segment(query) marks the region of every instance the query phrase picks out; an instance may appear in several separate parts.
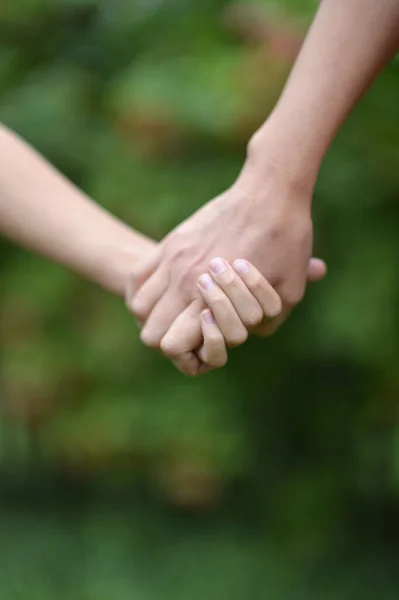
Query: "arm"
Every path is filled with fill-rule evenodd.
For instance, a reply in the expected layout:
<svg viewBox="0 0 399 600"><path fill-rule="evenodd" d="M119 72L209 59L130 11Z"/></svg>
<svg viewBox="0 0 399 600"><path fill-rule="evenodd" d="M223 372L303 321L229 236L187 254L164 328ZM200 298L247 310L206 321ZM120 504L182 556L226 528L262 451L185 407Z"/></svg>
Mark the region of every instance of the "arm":
<svg viewBox="0 0 399 600"><path fill-rule="evenodd" d="M129 274L137 261L151 255L156 248L155 242L128 227L96 204L74 186L12 132L0 126L0 154L2 158L0 173L0 232L13 240L74 271L93 281L114 294L124 296ZM210 310L204 311L198 321L202 332L201 347L199 351L203 364L202 372L222 365L227 361L226 340L230 336L240 334L240 341L245 341L247 334L244 324L247 318L249 325L255 313L259 321L279 306L279 298L266 280L261 279L252 296L251 287L256 274L251 266L242 281L236 276L235 294L229 299L216 284L207 293L206 299L208 307L215 310L216 321ZM176 366L181 367L177 359Z"/></svg>
<svg viewBox="0 0 399 600"><path fill-rule="evenodd" d="M134 264L155 249L155 243L124 224L91 200L58 172L38 154L7 128L0 126L0 233L18 243L52 260L65 266L91 280L113 293L123 297L127 278Z"/></svg>
<svg viewBox="0 0 399 600"><path fill-rule="evenodd" d="M399 0L321 0L320 6L303 46L277 105L271 116L255 135L249 146L250 160L261 163L270 157L271 162L281 165L296 177L315 179L322 160L337 131L353 107L399 48Z"/></svg>
<svg viewBox="0 0 399 600"><path fill-rule="evenodd" d="M133 313L145 323L141 339L151 347L163 349L164 353L172 357L180 354L192 360L192 350L197 347L200 334L194 318L200 308L195 282L212 256L222 256L231 261L241 256L252 262L275 288L282 300L283 309L281 314L260 330L265 335L272 333L285 319L304 295L308 263L312 247L311 203L314 186L323 157L341 124L357 101L399 47L399 0L322 0L319 9L279 101L273 113L250 141L247 158L241 173L230 189L206 205L168 236L161 244L157 260L140 266L132 278L132 286L137 292L133 302ZM174 320L185 311L191 316L191 325L175 331L173 340L164 337Z"/></svg>

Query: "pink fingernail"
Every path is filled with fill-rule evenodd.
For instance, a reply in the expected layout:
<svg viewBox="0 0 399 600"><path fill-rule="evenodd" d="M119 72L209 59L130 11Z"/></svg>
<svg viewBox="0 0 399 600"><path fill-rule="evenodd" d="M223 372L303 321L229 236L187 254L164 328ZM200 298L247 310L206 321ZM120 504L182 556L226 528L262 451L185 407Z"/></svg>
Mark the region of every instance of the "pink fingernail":
<svg viewBox="0 0 399 600"><path fill-rule="evenodd" d="M237 259L233 264L234 269L240 274L247 274L250 270L250 265L247 260L241 259Z"/></svg>
<svg viewBox="0 0 399 600"><path fill-rule="evenodd" d="M220 258L215 258L210 261L210 268L214 274L220 274L222 273L226 270L227 266L224 260Z"/></svg>
<svg viewBox="0 0 399 600"><path fill-rule="evenodd" d="M216 323L211 310L207 310L203 311L202 315L204 322L208 325L215 325Z"/></svg>
<svg viewBox="0 0 399 600"><path fill-rule="evenodd" d="M203 289L207 290L211 289L214 285L214 283L212 279L209 274L205 274L201 276L200 276L198 281L200 285Z"/></svg>

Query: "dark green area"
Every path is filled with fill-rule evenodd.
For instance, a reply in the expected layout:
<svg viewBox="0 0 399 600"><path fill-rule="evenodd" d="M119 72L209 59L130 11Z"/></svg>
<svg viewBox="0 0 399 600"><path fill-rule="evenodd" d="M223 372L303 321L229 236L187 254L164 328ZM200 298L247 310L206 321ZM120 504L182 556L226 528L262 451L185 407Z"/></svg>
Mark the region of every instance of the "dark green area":
<svg viewBox="0 0 399 600"><path fill-rule="evenodd" d="M330 270L325 282L311 287L305 300L278 335L269 340L252 340L232 354L227 368L196 381L185 379L167 362L140 344L135 325L120 302L59 268L1 243L1 392L4 408L0 441L1 538L0 597L9 600L208 599L336 600L398 597L393 576L399 527L399 325L398 320L399 280L399 94L398 63L393 62L354 112L332 147L321 172L314 204L316 254L326 259ZM243 160L246 140L272 107L289 69L289 57L272 55L266 39L263 49L251 42L251 26L244 38L222 18L228 2L89 0L15 0L0 7L0 120L14 128L100 203L137 228L157 239L232 182ZM275 36L302 35L317 2L264 2L265 19Z"/></svg>

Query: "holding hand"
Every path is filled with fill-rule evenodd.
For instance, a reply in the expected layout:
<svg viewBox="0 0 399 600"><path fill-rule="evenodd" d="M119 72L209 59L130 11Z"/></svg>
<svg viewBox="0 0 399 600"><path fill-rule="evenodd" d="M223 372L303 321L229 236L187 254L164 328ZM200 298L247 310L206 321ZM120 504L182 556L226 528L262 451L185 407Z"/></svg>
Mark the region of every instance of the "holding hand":
<svg viewBox="0 0 399 600"><path fill-rule="evenodd" d="M281 311L281 301L278 295L266 280L253 265L244 260L236 260L232 266L222 258L215 258L210 263L209 272L200 276L198 280L198 289L205 303L209 308L201 312L201 325L203 337L203 343L197 354L202 363L211 368L223 366L227 361L227 349L238 346L246 341L250 329L263 321L277 316ZM173 340L178 333L179 323L175 322L163 340L163 344L168 344L168 339Z"/></svg>
<svg viewBox="0 0 399 600"><path fill-rule="evenodd" d="M280 315L282 308L281 299L273 288L257 269L246 260L238 259L231 266L224 258L214 258L209 265L209 272L200 275L197 282L198 290L207 309L202 310L199 322L195 305L193 311L187 311L177 318L162 340L162 348L172 348L168 354L178 369L188 375L198 375L225 365L228 358L227 350L243 344L250 333L262 334L263 329L268 328L273 319ZM187 327L193 326L195 318L202 339L198 344L197 352L183 351ZM324 277L326 268L323 260L311 259L308 272L308 281L315 281ZM126 300L129 308L132 299L128 296ZM178 348L177 354L173 357L173 348Z"/></svg>
<svg viewBox="0 0 399 600"><path fill-rule="evenodd" d="M261 335L270 335L285 319L303 296L309 272L312 243L311 199L314 179L299 180L273 164L254 165L249 158L238 180L230 189L207 204L174 230L160 243L156 252L131 275L128 307L143 325L141 340L151 348L160 349L174 361L179 357L180 369L187 373L195 374L199 368L199 360L193 352L201 343L200 314L204 307L202 295L198 293L197 279L205 271L212 256L222 256L230 262L244 255L273 287L282 300L282 311L278 316L270 317L260 326Z"/></svg>

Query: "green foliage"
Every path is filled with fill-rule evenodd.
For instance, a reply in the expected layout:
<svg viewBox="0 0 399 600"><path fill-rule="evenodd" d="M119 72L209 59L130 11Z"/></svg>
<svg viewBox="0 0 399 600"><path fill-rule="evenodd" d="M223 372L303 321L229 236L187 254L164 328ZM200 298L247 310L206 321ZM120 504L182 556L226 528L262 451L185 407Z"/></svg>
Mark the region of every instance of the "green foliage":
<svg viewBox="0 0 399 600"><path fill-rule="evenodd" d="M118 508L82 506L72 510L64 506L36 520L24 512L24 534L17 533L22 512L10 517L3 515L9 560L0 579L0 595L9 598L111 598L159 599L168 587L173 598L317 598L321 591L310 583L310 562L365 538L377 542L399 523L394 507L399 495L397 336L399 221L396 203L399 187L399 121L397 117L398 62L389 67L349 120L328 155L317 186L314 213L317 254L329 261L328 280L311 288L306 300L279 334L269 341L253 340L232 354L229 367L197 381L185 380L172 366L140 344L136 327L120 302L56 267L4 244L0 325L4 352L0 370L4 416L0 433L5 487L50 497L58 478L69 483L56 492L66 498L85 481L89 500L111 495ZM80 0L18 0L0 7L0 119L18 131L98 201L133 226L158 239L233 180L243 160L245 141L271 108L288 72L290 59L270 51L270 37L254 42L251 3L243 2L247 34L239 36L231 20L224 18L227 1L183 2ZM312 0L264 2L264 19L273 36L299 38L317 3ZM325 598L367 597L378 585L362 564L342 585L330 576ZM202 518L167 512L170 505L183 509L209 509L211 514ZM14 566L22 560L27 581L20 581ZM390 520L385 531L381 518L386 513ZM145 485L145 502L136 488Z"/></svg>

